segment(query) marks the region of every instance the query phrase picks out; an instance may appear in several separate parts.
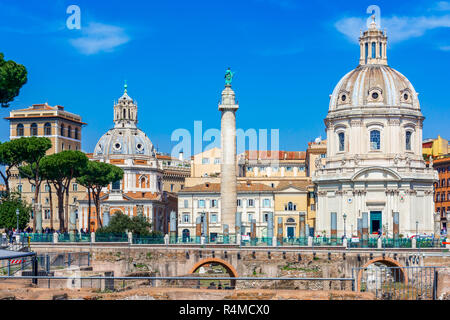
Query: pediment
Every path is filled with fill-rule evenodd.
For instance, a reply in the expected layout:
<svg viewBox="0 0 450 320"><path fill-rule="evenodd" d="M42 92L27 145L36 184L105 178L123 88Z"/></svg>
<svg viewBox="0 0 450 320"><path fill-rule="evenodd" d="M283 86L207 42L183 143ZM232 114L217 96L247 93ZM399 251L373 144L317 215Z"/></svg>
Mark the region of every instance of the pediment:
<svg viewBox="0 0 450 320"><path fill-rule="evenodd" d="M378 167L371 167L369 168L365 168L357 172L351 179L353 181L393 181L397 181L402 180L398 173L393 170L388 168Z"/></svg>

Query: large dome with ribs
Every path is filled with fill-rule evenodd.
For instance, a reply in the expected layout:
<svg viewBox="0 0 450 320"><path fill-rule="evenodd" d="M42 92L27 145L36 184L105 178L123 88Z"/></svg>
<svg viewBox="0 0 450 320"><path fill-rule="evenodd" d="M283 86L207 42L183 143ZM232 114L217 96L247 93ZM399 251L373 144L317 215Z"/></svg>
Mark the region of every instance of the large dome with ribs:
<svg viewBox="0 0 450 320"><path fill-rule="evenodd" d="M143 131L137 128L113 128L104 134L99 140L94 150L94 156L99 157L107 157L111 155L137 155L155 157L155 150L151 141Z"/></svg>
<svg viewBox="0 0 450 320"><path fill-rule="evenodd" d="M402 107L420 110L420 106L417 93L408 79L399 72L387 65L368 64L366 65L361 65L344 76L339 82L331 95L329 111L342 110L348 108L380 105L394 107Z"/></svg>

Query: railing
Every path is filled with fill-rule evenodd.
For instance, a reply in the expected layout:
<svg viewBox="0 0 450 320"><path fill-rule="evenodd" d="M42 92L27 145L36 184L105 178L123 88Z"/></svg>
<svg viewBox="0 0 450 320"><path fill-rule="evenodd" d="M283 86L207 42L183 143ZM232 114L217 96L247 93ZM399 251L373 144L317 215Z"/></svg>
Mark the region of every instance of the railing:
<svg viewBox="0 0 450 320"><path fill-rule="evenodd" d="M226 290L260 288L271 289L286 289L295 290L299 287L304 287L310 290L329 290L329 289L350 291L354 288L355 278L340 278L290 277L283 278L277 277L233 277L217 275L218 276L190 276L186 277L174 276L130 276L118 277L103 275L86 276L80 277L75 274L71 276L8 276L0 275L0 279L16 280L31 280L36 279L38 287L79 289L80 288L97 288L106 292L121 291L140 285L144 287L171 288L221 289L217 285ZM71 280L70 282L66 281L61 282L60 280ZM133 285L127 288L129 284Z"/></svg>
<svg viewBox="0 0 450 320"><path fill-rule="evenodd" d="M133 240L132 238L133 244L164 244L164 236L153 236L155 235L149 236L133 235Z"/></svg>
<svg viewBox="0 0 450 320"><path fill-rule="evenodd" d="M61 234L58 234L58 242L90 242L91 240L91 238L90 234L74 234L65 233Z"/></svg>
<svg viewBox="0 0 450 320"><path fill-rule="evenodd" d="M98 242L128 242L128 235L125 233L112 233L114 234L108 233L96 233L95 236L95 241Z"/></svg>
<svg viewBox="0 0 450 320"><path fill-rule="evenodd" d="M365 268L356 268L352 269L352 274L357 281L355 289L362 292L370 292L374 293L377 299L388 300L437 300L438 270L450 269L448 267L428 266L389 267L382 265L377 265L373 264Z"/></svg>
<svg viewBox="0 0 450 320"><path fill-rule="evenodd" d="M342 246L343 244L343 240L342 238L328 237L317 237L313 239L313 245L316 246Z"/></svg>

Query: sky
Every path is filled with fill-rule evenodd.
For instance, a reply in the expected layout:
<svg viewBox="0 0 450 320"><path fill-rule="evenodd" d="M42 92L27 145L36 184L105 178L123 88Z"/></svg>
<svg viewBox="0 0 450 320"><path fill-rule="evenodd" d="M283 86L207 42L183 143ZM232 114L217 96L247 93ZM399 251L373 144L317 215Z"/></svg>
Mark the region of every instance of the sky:
<svg viewBox="0 0 450 320"><path fill-rule="evenodd" d="M2 119L12 110L46 102L51 105L62 105L69 111L79 114L87 125L83 129L82 150L92 153L98 139L113 126L113 102L123 94L123 85L127 82L129 95L137 101L139 126L150 138L160 152L170 152L178 141L171 141L171 134L180 127L194 133L194 121L202 121L203 132L211 128L220 128L220 114L218 104L224 85L225 70L229 67L234 71L233 88L239 103L236 124L240 129L279 129L280 150L306 150L308 142L320 136L326 138L324 119L328 111L329 97L340 78L359 64L358 35L373 11L366 12L369 6L376 5L380 8L381 26L388 34L388 64L409 78L419 95L422 111L425 117L423 138L442 136L450 140L449 84L450 64L450 1L329 1L255 0L128 1L50 0L32 1L0 0L0 50L7 59L25 65L28 71L28 81L9 109L0 109ZM80 10L80 29L68 29L67 19L73 23L73 11L67 8L75 4ZM0 141L9 140L8 121L1 119Z"/></svg>

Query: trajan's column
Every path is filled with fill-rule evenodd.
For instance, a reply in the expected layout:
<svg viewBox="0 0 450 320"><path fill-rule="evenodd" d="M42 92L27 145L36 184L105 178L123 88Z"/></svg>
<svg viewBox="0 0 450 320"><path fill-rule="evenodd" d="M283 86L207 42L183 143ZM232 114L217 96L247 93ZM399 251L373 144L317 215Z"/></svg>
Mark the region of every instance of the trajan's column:
<svg viewBox="0 0 450 320"><path fill-rule="evenodd" d="M221 216L223 228L223 234L235 234L235 219L237 207L237 188L236 165L236 122L235 113L239 106L236 103L234 91L231 88L231 84L234 73L228 68L225 75L225 88L222 92L222 99L218 107L221 112L221 146L222 150L221 173Z"/></svg>

